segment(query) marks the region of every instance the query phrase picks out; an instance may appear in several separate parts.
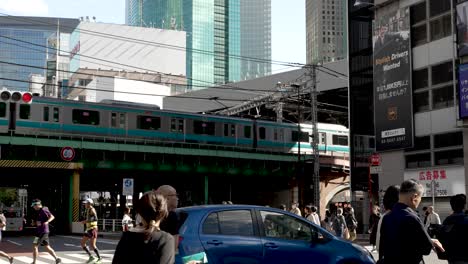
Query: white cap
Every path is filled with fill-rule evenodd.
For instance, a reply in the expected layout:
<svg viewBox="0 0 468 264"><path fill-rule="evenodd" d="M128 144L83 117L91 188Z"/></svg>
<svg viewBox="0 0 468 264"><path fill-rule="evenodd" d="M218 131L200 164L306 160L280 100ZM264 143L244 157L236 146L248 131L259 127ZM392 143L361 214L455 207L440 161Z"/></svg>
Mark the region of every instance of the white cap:
<svg viewBox="0 0 468 264"><path fill-rule="evenodd" d="M88 203L93 204L94 203L92 199L90 198L88 198L84 200L83 203Z"/></svg>

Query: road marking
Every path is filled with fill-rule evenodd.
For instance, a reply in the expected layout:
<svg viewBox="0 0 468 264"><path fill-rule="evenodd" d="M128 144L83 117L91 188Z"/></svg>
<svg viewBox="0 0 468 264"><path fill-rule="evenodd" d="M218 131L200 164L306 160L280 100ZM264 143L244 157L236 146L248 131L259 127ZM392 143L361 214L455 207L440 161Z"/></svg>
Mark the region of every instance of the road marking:
<svg viewBox="0 0 468 264"><path fill-rule="evenodd" d="M117 245L118 243L118 241L114 240L109 240L97 239L97 243L109 244L113 245ZM81 237L65 236L57 236L60 237L72 239L79 240L83 239Z"/></svg>
<svg viewBox="0 0 468 264"><path fill-rule="evenodd" d="M65 258L59 256L60 260L61 258L62 263L69 264L81 263L81 262ZM47 255L46 256L42 256L43 258L47 258L46 259L55 261L55 258L51 257L53 256Z"/></svg>
<svg viewBox="0 0 468 264"><path fill-rule="evenodd" d="M78 247L80 248L82 247L78 245L70 244L65 243L64 246L74 247Z"/></svg>
<svg viewBox="0 0 468 264"><path fill-rule="evenodd" d="M29 257L21 256L17 257L14 257L15 260L17 260L27 263L32 263L33 261L33 259ZM38 260L36 260L35 264L48 264L48 263Z"/></svg>
<svg viewBox="0 0 468 264"><path fill-rule="evenodd" d="M6 241L8 242L18 246L22 246L22 244L9 240Z"/></svg>
<svg viewBox="0 0 468 264"><path fill-rule="evenodd" d="M64 254L67 256L76 258L84 260L88 260L89 258L89 256L87 255L75 253L76 254ZM105 259L101 259L101 263L111 263L111 260Z"/></svg>

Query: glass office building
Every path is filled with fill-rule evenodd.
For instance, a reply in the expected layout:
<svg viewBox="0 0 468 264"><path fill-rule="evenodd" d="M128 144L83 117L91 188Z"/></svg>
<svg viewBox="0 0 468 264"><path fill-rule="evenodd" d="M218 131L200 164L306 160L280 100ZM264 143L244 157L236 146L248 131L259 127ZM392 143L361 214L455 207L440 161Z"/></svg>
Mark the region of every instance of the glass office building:
<svg viewBox="0 0 468 264"><path fill-rule="evenodd" d="M126 13L127 24L135 26L152 27L176 30L182 30L187 32L187 76L193 89L199 89L217 84L232 82L263 76L271 73L271 8L270 0L263 0L256 3L251 3L252 1L204 0L183 1L179 0L127 0ZM242 57L255 57L247 64ZM254 16L265 21L257 25ZM259 41L253 41L258 37ZM262 60L268 60L267 64Z"/></svg>
<svg viewBox="0 0 468 264"><path fill-rule="evenodd" d="M31 75L46 75L46 71L48 48L50 44L50 38L60 27L60 32L65 33L71 33L79 23L78 19L49 18L37 17L27 17L1 16L0 21L0 89L5 89L25 91L29 89L29 80ZM34 67L27 67L22 65L29 65Z"/></svg>

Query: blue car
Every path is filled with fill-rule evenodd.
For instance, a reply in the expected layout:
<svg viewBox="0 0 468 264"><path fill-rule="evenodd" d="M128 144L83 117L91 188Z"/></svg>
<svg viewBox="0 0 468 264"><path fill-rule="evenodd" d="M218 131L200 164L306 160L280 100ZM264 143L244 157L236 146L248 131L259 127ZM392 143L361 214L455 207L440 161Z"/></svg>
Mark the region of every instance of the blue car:
<svg viewBox="0 0 468 264"><path fill-rule="evenodd" d="M207 206L197 206L176 209L181 224L178 253L176 257L176 264L199 263L248 264L265 264L338 263L342 264L375 263L373 257L367 250L360 246L335 237L324 229L303 218L285 211L273 208L247 205L211 205Z"/></svg>

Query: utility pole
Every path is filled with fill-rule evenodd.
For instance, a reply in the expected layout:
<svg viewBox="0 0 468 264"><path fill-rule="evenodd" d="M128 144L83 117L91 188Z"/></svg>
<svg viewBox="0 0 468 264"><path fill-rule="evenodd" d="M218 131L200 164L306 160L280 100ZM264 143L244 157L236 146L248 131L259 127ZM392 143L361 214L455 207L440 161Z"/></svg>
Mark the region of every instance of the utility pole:
<svg viewBox="0 0 468 264"><path fill-rule="evenodd" d="M310 77L311 86L310 84L311 110L312 136L312 140L313 160L313 174L312 178L313 188L313 201L316 206L318 210L318 214L320 215L320 171L319 148L318 149L319 142L318 123L318 119L317 112L318 114L317 103L317 88L316 86L317 82L316 69L317 65L313 64L311 65L307 65L308 69L308 74Z"/></svg>

